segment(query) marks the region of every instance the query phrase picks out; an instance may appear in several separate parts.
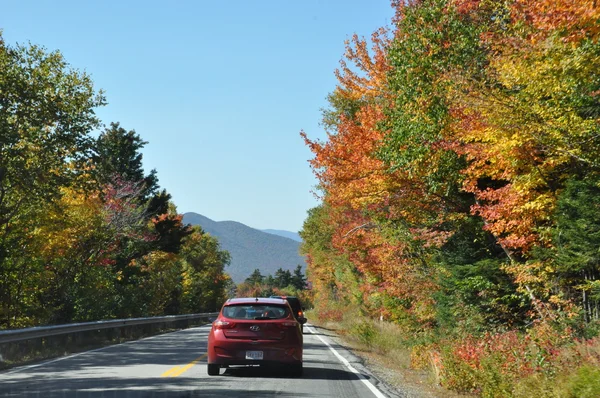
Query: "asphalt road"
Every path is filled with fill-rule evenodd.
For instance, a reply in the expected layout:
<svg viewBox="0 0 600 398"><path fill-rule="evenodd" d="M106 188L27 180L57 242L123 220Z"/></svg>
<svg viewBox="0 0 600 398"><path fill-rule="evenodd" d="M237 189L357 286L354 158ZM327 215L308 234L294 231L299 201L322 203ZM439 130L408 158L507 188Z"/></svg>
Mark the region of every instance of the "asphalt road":
<svg viewBox="0 0 600 398"><path fill-rule="evenodd" d="M281 369L243 368L221 369L220 376L208 377L206 369L206 354L207 336L210 326L203 326L108 347L37 364L0 372L0 397L73 398L127 397L276 397L395 397L399 395L389 390L369 373L352 353L333 343L322 330L311 326L304 326L304 375L300 378L291 377Z"/></svg>

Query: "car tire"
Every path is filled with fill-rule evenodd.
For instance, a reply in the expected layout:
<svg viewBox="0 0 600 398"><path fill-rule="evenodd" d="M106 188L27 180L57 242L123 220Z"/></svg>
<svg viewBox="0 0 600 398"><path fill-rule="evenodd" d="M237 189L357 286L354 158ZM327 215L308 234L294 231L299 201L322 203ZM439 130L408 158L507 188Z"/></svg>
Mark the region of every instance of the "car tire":
<svg viewBox="0 0 600 398"><path fill-rule="evenodd" d="M297 377L301 377L303 374L303 364L301 363L297 364L292 365L291 372L292 376Z"/></svg>
<svg viewBox="0 0 600 398"><path fill-rule="evenodd" d="M218 376L220 373L220 366L217 364L208 364L207 367L207 372L209 376Z"/></svg>

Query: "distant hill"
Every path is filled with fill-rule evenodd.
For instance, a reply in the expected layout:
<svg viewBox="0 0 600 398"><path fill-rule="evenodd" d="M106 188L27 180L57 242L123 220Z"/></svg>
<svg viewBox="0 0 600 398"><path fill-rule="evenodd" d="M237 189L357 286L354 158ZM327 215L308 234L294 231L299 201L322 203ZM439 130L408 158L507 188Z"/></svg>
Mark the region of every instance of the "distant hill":
<svg viewBox="0 0 600 398"><path fill-rule="evenodd" d="M282 230L266 229L261 231L268 233L281 236L289 238L298 242L302 242L302 239L298 233L289 231Z"/></svg>
<svg viewBox="0 0 600 398"><path fill-rule="evenodd" d="M183 215L183 223L201 226L204 231L217 238L222 249L228 251L231 256L231 264L225 270L237 284L242 282L257 268L265 275L273 275L278 268L293 271L299 264L306 268L304 259L299 253L299 242L289 238L251 228L239 222L229 221L216 222L202 215L190 212Z"/></svg>

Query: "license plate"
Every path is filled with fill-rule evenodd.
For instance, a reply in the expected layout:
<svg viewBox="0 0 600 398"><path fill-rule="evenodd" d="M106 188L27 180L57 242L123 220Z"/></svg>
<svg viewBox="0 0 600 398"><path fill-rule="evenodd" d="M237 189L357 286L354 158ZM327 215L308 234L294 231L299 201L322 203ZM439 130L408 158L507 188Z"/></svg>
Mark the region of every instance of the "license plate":
<svg viewBox="0 0 600 398"><path fill-rule="evenodd" d="M246 351L246 359L253 360L262 360L263 358L263 351Z"/></svg>

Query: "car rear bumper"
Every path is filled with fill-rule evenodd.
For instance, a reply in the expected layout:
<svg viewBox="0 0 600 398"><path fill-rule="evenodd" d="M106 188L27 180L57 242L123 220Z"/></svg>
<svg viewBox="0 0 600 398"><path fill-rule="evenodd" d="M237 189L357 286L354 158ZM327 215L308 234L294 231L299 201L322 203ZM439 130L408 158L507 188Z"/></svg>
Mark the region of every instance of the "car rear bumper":
<svg viewBox="0 0 600 398"><path fill-rule="evenodd" d="M208 354L208 363L224 365L263 365L271 363L283 363L296 364L302 362L303 351L301 347L295 346L288 346L274 347L267 345L252 344L248 342L229 342L225 345L214 344ZM263 360L246 359L246 351L263 351Z"/></svg>

